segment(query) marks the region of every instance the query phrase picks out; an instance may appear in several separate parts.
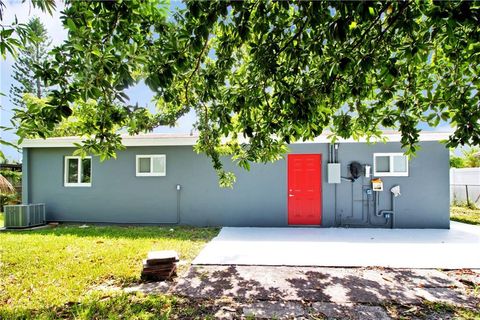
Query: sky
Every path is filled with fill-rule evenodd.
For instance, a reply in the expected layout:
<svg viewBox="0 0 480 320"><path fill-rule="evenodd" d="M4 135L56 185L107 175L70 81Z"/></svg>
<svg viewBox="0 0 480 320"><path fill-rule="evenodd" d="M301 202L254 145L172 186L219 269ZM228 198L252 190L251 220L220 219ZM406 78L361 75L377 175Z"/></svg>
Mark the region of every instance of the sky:
<svg viewBox="0 0 480 320"><path fill-rule="evenodd" d="M9 24L17 17L19 23L26 23L30 19L35 16L39 17L44 24L52 41L52 46L60 44L67 36L67 32L63 27L60 18L60 13L63 8L63 1L57 1L57 10L51 15L44 13L37 9L32 8L27 2L22 4L21 0L7 0L2 24ZM0 91L7 96L0 96L0 126L11 126L10 122L12 115L12 110L13 106L8 97L8 93L12 84L12 68L14 61L12 57L8 56L6 60L0 60ZM152 101L153 93L142 83L134 87L130 88L127 92L130 98L130 102L134 104L137 102L140 106L153 105ZM179 119L176 127L158 127L153 132L178 133L190 133L192 126L195 121L195 114L192 112ZM11 147L1 146L1 149L10 161L21 161L21 153L17 150ZM13 130L8 130L1 133L2 139L16 143L18 139ZM448 124L441 124L438 128L432 129L425 126L420 129L424 130L447 131L452 130ZM180 1L171 1L170 6L171 11L175 10L184 6Z"/></svg>
<svg viewBox="0 0 480 320"><path fill-rule="evenodd" d="M67 33L62 24L60 17L60 13L64 7L62 1L57 1L57 10L51 15L40 10L30 7L28 3L23 3L19 0L7 0L2 24L10 24L17 17L19 23L25 23L33 17L38 16L45 26L52 41L52 46L61 44L67 37ZM8 56L6 60L0 60L0 91L7 96L0 96L0 125L11 127L10 121L13 114L12 110L13 106L8 96L11 85L15 82L12 78L14 60L12 56ZM142 83L140 83L126 92L130 98L130 102L134 104L138 102L139 106L154 105L152 102L153 94L151 90ZM192 126L195 121L195 114L192 112L179 119L176 127L171 127L162 126L155 129L154 132L175 133L190 133ZM21 152L11 147L1 146L1 149L5 154L9 161L15 161L19 162L21 159ZM18 139L13 130L4 130L1 134L2 139L15 143ZM179 1L171 1L170 10L174 10L184 5Z"/></svg>

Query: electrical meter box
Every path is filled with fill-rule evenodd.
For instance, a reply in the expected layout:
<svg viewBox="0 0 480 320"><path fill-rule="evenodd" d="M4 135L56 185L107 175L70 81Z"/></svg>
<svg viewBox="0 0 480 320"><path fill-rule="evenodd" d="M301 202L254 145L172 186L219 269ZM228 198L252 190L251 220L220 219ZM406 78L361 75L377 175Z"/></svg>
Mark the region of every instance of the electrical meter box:
<svg viewBox="0 0 480 320"><path fill-rule="evenodd" d="M371 180L372 184L372 190L375 191L383 191L383 181L381 179L377 178Z"/></svg>
<svg viewBox="0 0 480 320"><path fill-rule="evenodd" d="M327 168L327 175L328 183L331 184L341 183L341 170L340 163L328 163Z"/></svg>

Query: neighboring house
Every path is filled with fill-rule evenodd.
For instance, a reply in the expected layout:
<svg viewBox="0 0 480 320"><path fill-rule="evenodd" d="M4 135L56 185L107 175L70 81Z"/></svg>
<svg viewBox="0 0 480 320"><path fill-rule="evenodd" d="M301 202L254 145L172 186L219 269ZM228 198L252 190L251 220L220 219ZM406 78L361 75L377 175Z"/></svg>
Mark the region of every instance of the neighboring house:
<svg viewBox="0 0 480 320"><path fill-rule="evenodd" d="M8 170L18 172L22 172L22 164L10 163L3 163L5 164L0 164L0 170Z"/></svg>
<svg viewBox="0 0 480 320"><path fill-rule="evenodd" d="M48 221L144 224L180 224L200 226L282 226L305 225L325 227L372 227L421 228L449 228L449 150L438 141L448 138L448 134L423 132L420 136L421 149L414 158L406 158L402 152L399 133L385 132L384 136L390 142L371 144L344 139L330 145L325 134L312 141L290 144L290 151L283 160L267 164L254 164L249 172L240 169L225 158L226 169L236 172L237 180L233 189L220 188L210 161L205 155L196 153L192 148L197 138L193 136L157 134L123 137L126 151L119 151L116 159L102 162L96 157L79 158L72 155L75 142L81 142L78 138L57 138L25 140L23 144L23 203L46 203ZM384 191L373 191L381 187L379 183L372 184L372 178L381 178ZM400 195L394 199L393 209L391 188ZM354 181L351 176L359 176Z"/></svg>

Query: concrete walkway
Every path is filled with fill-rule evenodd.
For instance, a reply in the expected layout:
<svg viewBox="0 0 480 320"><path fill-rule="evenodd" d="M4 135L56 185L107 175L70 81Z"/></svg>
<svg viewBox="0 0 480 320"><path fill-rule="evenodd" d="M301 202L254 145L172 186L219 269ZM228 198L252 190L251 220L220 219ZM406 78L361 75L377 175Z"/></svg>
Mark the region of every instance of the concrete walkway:
<svg viewBox="0 0 480 320"><path fill-rule="evenodd" d="M218 236L211 241L201 252L193 262L194 265L260 265L283 266L364 267L378 266L396 268L436 268L447 269L480 268L480 227L451 221L451 230L435 229L362 229L332 228L223 228Z"/></svg>
<svg viewBox="0 0 480 320"><path fill-rule="evenodd" d="M244 319L247 315L259 319L324 319L385 320L402 318L409 319L455 319L455 315L450 309L434 308L430 310L426 302L445 304L480 312L480 297L476 289L480 286L480 270L457 270L445 271L425 269L345 268L265 266L192 266L187 273L172 282L157 282L143 283L124 289L128 292L140 291L144 293L167 293L186 298L201 305L208 301L211 306L210 313L217 319Z"/></svg>
<svg viewBox="0 0 480 320"><path fill-rule="evenodd" d="M426 302L445 304L478 312L480 305L480 299L475 289L480 283L480 270L456 270L445 272L437 270L419 269L415 270L409 269L396 270L380 268L340 268L265 266L192 266L188 272L168 287L163 283L152 283L130 288L130 291L142 291L146 293L170 293L201 304L208 300L212 306L211 313L215 319L244 319L249 316L259 319L323 319L384 320L404 318L409 319L455 319L454 312L449 309L428 309Z"/></svg>
<svg viewBox="0 0 480 320"><path fill-rule="evenodd" d="M304 301L343 304L361 304L382 305L391 302L404 305L415 304L420 304L425 300L433 302L441 302L464 307L475 308L480 301L476 298L468 295L464 284L454 277L441 271L420 269L414 270L401 270L361 268L281 267L258 266L192 266L187 275L179 279L173 290L174 294L196 298L218 299L222 297L229 297L244 301ZM476 272L475 280L480 281L480 274Z"/></svg>

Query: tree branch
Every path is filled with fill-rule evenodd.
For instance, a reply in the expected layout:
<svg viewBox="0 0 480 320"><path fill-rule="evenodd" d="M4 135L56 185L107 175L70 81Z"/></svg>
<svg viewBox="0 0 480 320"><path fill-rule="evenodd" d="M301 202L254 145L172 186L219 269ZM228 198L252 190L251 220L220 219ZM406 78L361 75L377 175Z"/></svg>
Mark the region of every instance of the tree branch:
<svg viewBox="0 0 480 320"><path fill-rule="evenodd" d="M373 38L373 42L376 42L381 40L385 34L389 29L391 27L395 24L398 19L405 9L409 6L411 2L407 1L406 1L404 5L400 8L399 12L392 18L392 20L389 25L385 28L381 34L374 39Z"/></svg>
<svg viewBox="0 0 480 320"><path fill-rule="evenodd" d="M300 28L288 42L278 51L277 56L287 48L294 40L298 38L303 31L307 23L308 19L308 17L307 17L304 22Z"/></svg>
<svg viewBox="0 0 480 320"><path fill-rule="evenodd" d="M350 50L352 51L357 48L358 45L362 43L365 37L369 32L377 23L380 19L383 12L390 6L390 2L387 2L379 13L375 20L372 23L365 31L361 36L361 37L357 39L357 40L352 46Z"/></svg>
<svg viewBox="0 0 480 320"><path fill-rule="evenodd" d="M208 46L208 42L209 40L208 36L207 36L203 47L198 57L197 56L197 60L195 68L191 74L190 75L185 86L185 92L187 103L188 104L189 103L188 90L191 83L192 79L194 75L198 70L199 69L202 57L205 51Z"/></svg>
<svg viewBox="0 0 480 320"><path fill-rule="evenodd" d="M271 107L268 100L266 93L266 80L264 80L263 83L263 89L262 91L266 104L268 110L271 110Z"/></svg>

